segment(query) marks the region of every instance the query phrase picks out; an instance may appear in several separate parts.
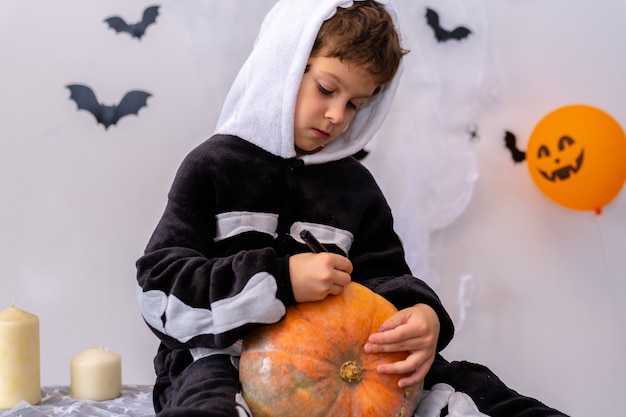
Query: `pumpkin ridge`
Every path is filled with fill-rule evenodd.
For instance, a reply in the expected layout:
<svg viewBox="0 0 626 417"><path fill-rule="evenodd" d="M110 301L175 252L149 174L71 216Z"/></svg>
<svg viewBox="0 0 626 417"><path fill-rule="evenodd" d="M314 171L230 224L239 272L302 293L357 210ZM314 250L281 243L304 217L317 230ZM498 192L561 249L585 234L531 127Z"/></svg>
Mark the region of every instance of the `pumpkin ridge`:
<svg viewBox="0 0 626 417"><path fill-rule="evenodd" d="M337 360L330 359L317 357L313 355L304 355L299 352L298 357L302 360L306 360L312 362L316 364L323 365L332 369L339 369ZM261 357L265 357L271 355L282 356L286 353L279 350L275 350L255 349L254 348L247 351L247 355L253 355L255 354ZM367 372L363 367L361 372ZM322 368L322 366L315 366L318 368ZM330 376L330 373L327 375Z"/></svg>

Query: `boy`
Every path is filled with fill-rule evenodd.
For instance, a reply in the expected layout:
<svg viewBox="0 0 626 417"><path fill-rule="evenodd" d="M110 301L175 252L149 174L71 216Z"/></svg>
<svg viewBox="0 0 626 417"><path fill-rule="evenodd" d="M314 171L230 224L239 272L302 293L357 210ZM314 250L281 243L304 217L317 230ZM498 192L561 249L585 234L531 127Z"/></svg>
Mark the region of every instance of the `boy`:
<svg viewBox="0 0 626 417"><path fill-rule="evenodd" d="M169 195L166 210L137 265L141 311L146 322L162 342L155 360L157 378L154 390L155 408L160 416L235 416L240 385L234 359L241 353L239 341L251 328L280 320L289 304L320 300L330 294L339 294L351 280L358 281L390 300L399 310L364 347L367 352L411 351L406 361L381 366L380 372L407 374L398 382L402 387L422 382L437 352L451 340L453 324L435 294L426 284L410 275L400 241L393 230L390 209L372 177L351 155L362 149L378 130L389 108L395 89L403 51L389 9L375 1L281 0L275 5L264 21L254 49L238 76L225 102L215 135L191 152L180 167ZM312 255L298 235L307 227L331 252Z"/></svg>
<svg viewBox="0 0 626 417"><path fill-rule="evenodd" d="M180 166L168 197L168 205L141 258L137 262L138 295L143 319L162 342L154 361L157 376L152 397L158 416L248 416L236 367L242 339L250 329L281 320L290 304L321 300L332 294L340 294L351 280L359 282L391 301L400 310L383 324L363 348L366 352L397 351L410 353L405 361L381 365L377 371L403 375L398 384L403 387L422 383L436 356L452 339L453 324L434 292L423 282L411 275L384 196L368 171L351 156L362 149L380 127L391 104L404 55L389 6L370 0L280 0L265 18L253 50L234 82L220 116L215 135L192 151ZM299 234L308 228L330 252L311 254ZM438 356L434 373L442 379L455 377L454 368ZM519 396L497 381L498 402ZM494 385L480 385L469 383L488 392Z"/></svg>

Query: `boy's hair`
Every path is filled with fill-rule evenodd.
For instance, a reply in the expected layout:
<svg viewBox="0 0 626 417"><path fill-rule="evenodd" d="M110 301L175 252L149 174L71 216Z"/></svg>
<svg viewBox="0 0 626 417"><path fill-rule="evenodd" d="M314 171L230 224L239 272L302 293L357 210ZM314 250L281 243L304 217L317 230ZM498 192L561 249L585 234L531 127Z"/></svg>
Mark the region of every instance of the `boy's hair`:
<svg viewBox="0 0 626 417"><path fill-rule="evenodd" d="M380 86L384 85L392 80L398 69L401 59L408 51L401 47L399 37L390 14L381 4L373 0L354 1L349 8L337 8L336 13L322 24L312 49L311 56L323 55L332 58L339 58L341 61L363 67L374 79L375 83Z"/></svg>

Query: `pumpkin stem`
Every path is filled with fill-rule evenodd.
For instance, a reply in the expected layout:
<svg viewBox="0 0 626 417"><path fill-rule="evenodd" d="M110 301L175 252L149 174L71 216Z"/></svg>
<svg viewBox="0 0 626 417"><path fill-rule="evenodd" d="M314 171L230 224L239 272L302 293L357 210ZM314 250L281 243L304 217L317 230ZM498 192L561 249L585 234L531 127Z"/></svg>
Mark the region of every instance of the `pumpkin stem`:
<svg viewBox="0 0 626 417"><path fill-rule="evenodd" d="M354 361L348 361L343 363L340 369L340 375L343 380L350 383L354 383L358 382L362 380L362 373L359 364Z"/></svg>

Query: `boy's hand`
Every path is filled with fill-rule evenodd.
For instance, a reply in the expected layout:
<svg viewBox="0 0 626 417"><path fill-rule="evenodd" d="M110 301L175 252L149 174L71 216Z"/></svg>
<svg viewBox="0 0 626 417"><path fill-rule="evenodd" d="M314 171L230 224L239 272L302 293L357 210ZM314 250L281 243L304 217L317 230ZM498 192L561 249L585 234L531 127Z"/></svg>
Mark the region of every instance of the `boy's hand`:
<svg viewBox="0 0 626 417"><path fill-rule="evenodd" d="M316 254L310 253L303 253L294 255L289 258L289 270L292 287L295 299L298 302L320 301L330 294L336 295L342 293L344 286L348 285L351 281L352 264L348 258L337 254L324 252Z"/></svg>
<svg viewBox="0 0 626 417"><path fill-rule="evenodd" d="M423 380L434 361L440 326L438 318L434 310L426 304L418 304L412 307L401 310L385 321L379 328L379 332L371 334L364 348L367 353L388 352L408 352L409 356L405 360L392 363L378 365L378 372L389 374L410 374L398 381L398 387L404 387L413 385Z"/></svg>

